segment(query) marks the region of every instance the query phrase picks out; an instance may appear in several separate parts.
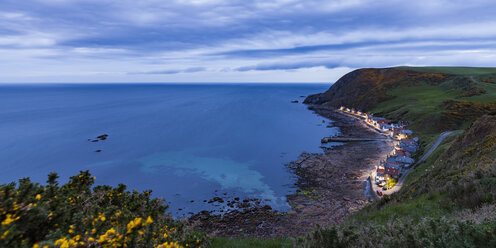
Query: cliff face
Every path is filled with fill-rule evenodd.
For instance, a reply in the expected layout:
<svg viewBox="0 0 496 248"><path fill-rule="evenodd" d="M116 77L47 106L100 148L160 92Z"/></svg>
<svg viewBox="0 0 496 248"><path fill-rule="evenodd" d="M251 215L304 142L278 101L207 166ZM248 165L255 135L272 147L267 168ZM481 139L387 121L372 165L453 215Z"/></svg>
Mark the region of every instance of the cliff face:
<svg viewBox="0 0 496 248"><path fill-rule="evenodd" d="M365 69L359 69L351 72L345 75L329 88L326 92L308 96L303 103L310 104L323 104L334 107L344 106L357 108L365 111L369 110L381 102L393 98L387 94L387 90L393 89L400 86L412 86L424 82L429 84L436 85L447 79L450 75L439 73L433 73L419 72L393 68L378 69L370 68Z"/></svg>

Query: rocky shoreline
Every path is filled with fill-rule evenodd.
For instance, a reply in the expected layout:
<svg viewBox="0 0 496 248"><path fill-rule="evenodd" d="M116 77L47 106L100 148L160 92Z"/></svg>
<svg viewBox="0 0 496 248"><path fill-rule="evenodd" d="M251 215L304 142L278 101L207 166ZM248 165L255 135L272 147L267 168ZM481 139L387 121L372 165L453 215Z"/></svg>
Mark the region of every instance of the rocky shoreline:
<svg viewBox="0 0 496 248"><path fill-rule="evenodd" d="M286 165L297 177L297 189L295 193L286 197L292 209L284 213L273 210L268 206L260 205L258 200L238 201L232 201L234 205L238 207L221 215L203 211L192 216L188 220L192 226L217 236L240 237L252 236L259 237L294 236L304 234L309 230L318 226L326 226L339 223L352 213L367 205L371 199L365 192L367 186L366 179L374 169L374 165L384 159L392 150L392 141L383 139L379 133L367 127L357 119L344 115L333 109L317 106L308 107L318 114L333 121L330 127L339 127L341 137L379 139L375 141L359 142L350 142L330 149L326 149L321 153L304 153L296 160Z"/></svg>

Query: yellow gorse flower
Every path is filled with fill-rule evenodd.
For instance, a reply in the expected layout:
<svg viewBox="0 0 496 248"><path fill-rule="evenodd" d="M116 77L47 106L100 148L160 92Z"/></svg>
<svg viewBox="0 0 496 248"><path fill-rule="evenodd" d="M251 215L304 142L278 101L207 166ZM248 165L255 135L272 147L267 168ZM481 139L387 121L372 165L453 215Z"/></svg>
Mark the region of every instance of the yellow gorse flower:
<svg viewBox="0 0 496 248"><path fill-rule="evenodd" d="M62 237L64 238L61 238L54 242L56 243L53 243L57 246L59 246L59 248L67 248L69 247L69 243L66 237Z"/></svg>
<svg viewBox="0 0 496 248"><path fill-rule="evenodd" d="M14 216L16 215L8 214L7 213L6 218L4 221L2 221L1 225L4 226L4 225L8 225L13 222L19 219L20 218L19 216L17 217Z"/></svg>
<svg viewBox="0 0 496 248"><path fill-rule="evenodd" d="M112 229L107 230L107 232L99 237L98 242L98 243L103 244L103 247L121 247L122 245L121 243L122 235L117 232L116 231L114 228L110 228Z"/></svg>
<svg viewBox="0 0 496 248"><path fill-rule="evenodd" d="M135 218L135 219L130 221L127 225L127 233L131 233L133 229L141 225L142 218Z"/></svg>
<svg viewBox="0 0 496 248"><path fill-rule="evenodd" d="M153 220L149 215L145 223L145 225L147 225L153 223Z"/></svg>
<svg viewBox="0 0 496 248"><path fill-rule="evenodd" d="M41 195L39 194L38 193L35 197L36 200L40 200L41 199Z"/></svg>
<svg viewBox="0 0 496 248"><path fill-rule="evenodd" d="M7 230L2 234L1 239L5 239L7 236L9 232L9 230Z"/></svg>
<svg viewBox="0 0 496 248"><path fill-rule="evenodd" d="M166 242L162 244L157 246L156 248L181 248L183 247L176 242Z"/></svg>

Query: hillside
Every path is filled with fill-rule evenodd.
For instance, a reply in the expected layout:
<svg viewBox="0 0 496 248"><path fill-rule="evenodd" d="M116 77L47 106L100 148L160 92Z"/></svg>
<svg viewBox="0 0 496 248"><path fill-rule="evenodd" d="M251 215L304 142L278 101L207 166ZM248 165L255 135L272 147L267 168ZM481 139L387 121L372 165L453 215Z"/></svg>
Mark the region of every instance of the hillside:
<svg viewBox="0 0 496 248"><path fill-rule="evenodd" d="M325 93L310 96L305 102L332 107L343 105L359 108L394 119L406 119L412 121L411 128L424 139L423 148L428 148L433 137L437 137L441 131L458 130L445 139L429 158L414 169L407 177L400 191L390 196L386 196L351 216L340 226L317 231L307 238L305 245L309 247L392 247L396 246L419 247L496 247L496 85L494 68L473 68L431 67L420 68L399 67L384 69L362 69L351 72L342 78ZM371 99L370 103L364 99Z"/></svg>
<svg viewBox="0 0 496 248"><path fill-rule="evenodd" d="M405 119L411 122L411 127L426 143L435 135L443 131L465 128L479 116L496 111L496 68L436 67L395 67L397 68L373 69L359 69L351 72L342 77L325 92L307 97L304 102L308 104L317 104L334 108L342 105L370 112L396 121Z"/></svg>
<svg viewBox="0 0 496 248"><path fill-rule="evenodd" d="M319 230L308 236L303 245L309 247L469 247L496 247L496 241L496 120L496 115L487 115L482 117L467 130L456 134L449 139L425 162L409 175L409 179L400 191L388 197L384 197L353 215L344 223L340 226Z"/></svg>

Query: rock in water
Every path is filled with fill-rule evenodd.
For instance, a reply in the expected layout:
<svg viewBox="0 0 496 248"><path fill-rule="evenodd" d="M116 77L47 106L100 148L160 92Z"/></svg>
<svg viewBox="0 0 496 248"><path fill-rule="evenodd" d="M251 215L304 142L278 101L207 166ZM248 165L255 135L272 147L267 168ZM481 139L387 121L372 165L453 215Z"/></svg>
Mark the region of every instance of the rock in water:
<svg viewBox="0 0 496 248"><path fill-rule="evenodd" d="M108 136L108 134L104 134L99 136L98 135L97 139L104 140L106 140Z"/></svg>

